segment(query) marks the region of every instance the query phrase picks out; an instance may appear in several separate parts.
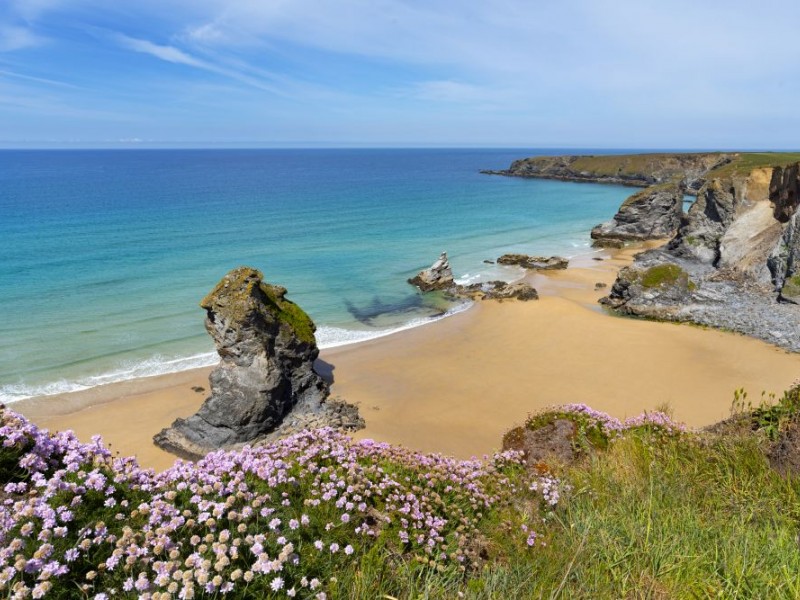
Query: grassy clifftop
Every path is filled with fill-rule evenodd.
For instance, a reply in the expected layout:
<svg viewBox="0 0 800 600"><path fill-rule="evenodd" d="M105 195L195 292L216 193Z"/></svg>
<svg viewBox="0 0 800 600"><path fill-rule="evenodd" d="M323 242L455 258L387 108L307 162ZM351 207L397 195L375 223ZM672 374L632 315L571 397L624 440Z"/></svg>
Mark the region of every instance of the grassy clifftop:
<svg viewBox="0 0 800 600"><path fill-rule="evenodd" d="M689 192L697 191L707 179L718 177L728 177L739 174L749 174L754 168L782 166L800 161L800 153L749 153L711 152L707 153L654 153L607 155L576 155L532 157L515 161L508 170L487 173L521 177L559 179L563 180L611 183L644 187L674 181L682 182Z"/></svg>
<svg viewBox="0 0 800 600"><path fill-rule="evenodd" d="M459 461L367 441L355 442L329 430L303 434L261 448L215 453L195 464L180 463L160 476L138 467L133 460L115 457L97 441L84 445L69 434L48 435L7 409L0 413L0 477L4 486L0 508L0 588L8 597L87 598L309 598L322 599L429 598L693 598L702 597L793 598L800 597L798 531L800 523L800 482L791 469L778 474L771 452L797 430L800 395L795 389L776 404L746 411L714 432L690 433L662 413L651 413L623 422L578 404L535 415L506 436L507 451L484 461ZM570 459L531 458L526 438L557 422L568 422Z"/></svg>

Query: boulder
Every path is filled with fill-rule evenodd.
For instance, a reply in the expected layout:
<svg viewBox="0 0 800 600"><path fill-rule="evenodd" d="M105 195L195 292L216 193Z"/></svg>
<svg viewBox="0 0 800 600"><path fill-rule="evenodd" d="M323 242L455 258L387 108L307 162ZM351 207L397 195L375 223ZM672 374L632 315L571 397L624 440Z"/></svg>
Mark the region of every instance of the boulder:
<svg viewBox="0 0 800 600"><path fill-rule="evenodd" d="M314 336L315 324L303 310L285 297L287 289L265 283L261 271L248 267L240 267L228 273L201 303L206 312L205 326L215 343L221 361L209 377L211 393L196 414L186 419L179 419L154 437L155 443L166 450L187 458L197 458L213 450L253 441L277 429L288 413L297 407L307 412L318 412L329 393L328 385L314 369L313 364L319 353Z"/></svg>
<svg viewBox="0 0 800 600"><path fill-rule="evenodd" d="M527 269L536 270L555 270L566 269L569 263L568 259L558 256L545 257L537 256L530 256L525 254L509 253L502 256L497 259L497 264L510 265L516 265Z"/></svg>
<svg viewBox="0 0 800 600"><path fill-rule="evenodd" d="M680 227L683 202L683 192L677 183L668 183L647 188L629 197L621 206L613 219L592 229L591 236L597 246L609 246L611 241L615 247L619 242L632 241L640 241L672 237Z"/></svg>
<svg viewBox="0 0 800 600"><path fill-rule="evenodd" d="M635 314L660 319L670 319L678 309L689 301L696 285L682 267L673 263L657 263L647 268L638 267L635 262L634 266L625 267L620 270L608 296L600 299L600 303L628 314Z"/></svg>
<svg viewBox="0 0 800 600"><path fill-rule="evenodd" d="M524 282L519 282L509 283L501 281L493 281L489 282L472 284L468 286L457 286L455 293L460 297L466 297L474 300L478 299L483 300L495 300L514 299L523 301L538 300L538 292L531 285Z"/></svg>
<svg viewBox="0 0 800 600"><path fill-rule="evenodd" d="M454 282L452 270L450 266L446 252L442 252L439 258L432 264L430 268L420 271L415 277L408 279L409 283L418 287L423 292L448 289L454 286Z"/></svg>

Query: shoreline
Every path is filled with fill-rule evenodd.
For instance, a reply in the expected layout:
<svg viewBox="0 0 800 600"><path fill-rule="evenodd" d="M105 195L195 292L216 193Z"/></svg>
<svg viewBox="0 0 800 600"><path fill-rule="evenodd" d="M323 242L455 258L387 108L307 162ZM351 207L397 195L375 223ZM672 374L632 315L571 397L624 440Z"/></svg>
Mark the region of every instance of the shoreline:
<svg viewBox="0 0 800 600"><path fill-rule="evenodd" d="M208 363L168 371L142 375L90 384L79 381L66 382L66 385L74 385L74 389L66 389L50 393L39 394L10 399L0 398L0 403L10 407L22 402L43 401L48 398L60 398L74 394L86 394L94 397L92 390L108 386L140 381L213 368L219 362L215 349L207 352L199 352L188 356L172 357L164 362L175 364L193 362ZM350 338L333 342L328 345L318 343L321 351L325 351L364 343L394 335L406 331L429 325L451 317L470 309L473 305L474 301L464 299L461 303L455 303L443 313L424 317L420 317L399 325L377 330L361 329L348 329L336 326L320 325L317 332L318 338L320 330L335 329L348 332ZM574 261L584 264L603 250L587 247L585 252L581 252L569 258L570 262ZM87 379L104 379L112 377L116 372L111 372L87 376ZM513 282L526 280L531 274L522 273L519 277L508 280ZM39 386L41 388L50 388L57 383L46 383ZM152 362L154 357L142 359L141 364Z"/></svg>
<svg viewBox="0 0 800 600"><path fill-rule="evenodd" d="M466 458L499 448L502 434L534 411L556 404L582 402L621 418L668 403L678 419L692 426L708 425L728 416L734 390L744 386L755 399L761 391L780 393L800 374L800 357L741 335L689 326L625 318L607 314L596 301L607 289L594 289L595 282L612 283L619 268L629 263L642 246L616 250L605 250L574 259L567 270L529 273L525 279L539 290L540 300L532 302L482 302L452 316L379 338L322 350L320 370L333 376L332 394L357 405L368 426L353 436L401 444L417 450L440 452ZM17 401L9 406L49 430L74 429L82 440L99 433L121 455L136 455L142 464L163 470L176 459L152 445L152 436L177 418L192 415L207 397L209 367L196 369L110 384L79 392ZM197 385L205 389L200 393L191 390Z"/></svg>

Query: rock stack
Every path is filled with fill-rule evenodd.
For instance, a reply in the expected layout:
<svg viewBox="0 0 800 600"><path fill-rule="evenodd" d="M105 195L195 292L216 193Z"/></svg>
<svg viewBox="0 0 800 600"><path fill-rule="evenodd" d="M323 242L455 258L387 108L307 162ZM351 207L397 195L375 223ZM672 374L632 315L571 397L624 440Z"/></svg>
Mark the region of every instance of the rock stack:
<svg viewBox="0 0 800 600"><path fill-rule="evenodd" d="M408 279L409 283L416 286L423 292L428 292L438 290L446 290L451 288L455 285L452 270L450 266L446 252L442 252L439 258L430 267L419 272L415 277Z"/></svg>
<svg viewBox="0 0 800 600"><path fill-rule="evenodd" d="M211 395L194 415L186 419L179 419L154 437L155 443L163 449L184 457L197 458L213 450L256 441L277 430L289 413L293 416L324 413L327 409L328 385L314 369L314 363L319 353L314 336L315 325L303 310L285 297L287 289L265 283L261 272L252 268L240 267L228 273L200 304L206 311L205 327L215 342L221 363L210 374ZM296 423L310 420L294 418Z"/></svg>

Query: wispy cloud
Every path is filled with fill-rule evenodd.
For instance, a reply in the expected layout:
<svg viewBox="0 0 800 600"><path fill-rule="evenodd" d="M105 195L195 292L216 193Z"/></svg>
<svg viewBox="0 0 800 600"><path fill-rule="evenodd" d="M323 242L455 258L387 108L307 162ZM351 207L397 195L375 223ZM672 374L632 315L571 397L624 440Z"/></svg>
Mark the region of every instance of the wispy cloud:
<svg viewBox="0 0 800 600"><path fill-rule="evenodd" d="M37 34L27 27L12 25L0 25L0 52L10 52L43 45L47 42L46 38Z"/></svg>
<svg viewBox="0 0 800 600"><path fill-rule="evenodd" d="M176 64L182 64L208 70L214 70L214 66L200 60L173 46L156 44L147 40L134 38L120 33L113 35L122 47L141 53L148 54L164 61Z"/></svg>
<svg viewBox="0 0 800 600"><path fill-rule="evenodd" d="M46 78L28 75L6 70L0 70L0 77L7 77L58 87L63 88L80 89L79 87L69 83Z"/></svg>

